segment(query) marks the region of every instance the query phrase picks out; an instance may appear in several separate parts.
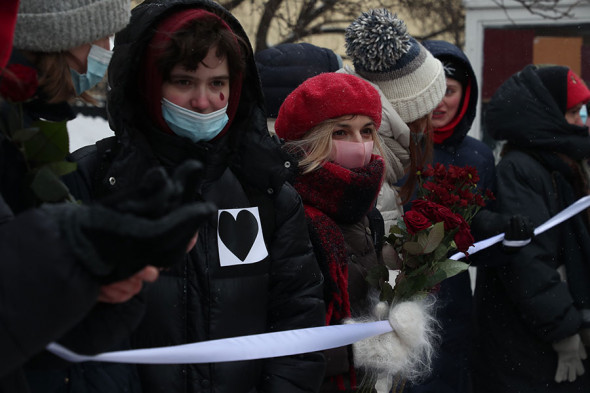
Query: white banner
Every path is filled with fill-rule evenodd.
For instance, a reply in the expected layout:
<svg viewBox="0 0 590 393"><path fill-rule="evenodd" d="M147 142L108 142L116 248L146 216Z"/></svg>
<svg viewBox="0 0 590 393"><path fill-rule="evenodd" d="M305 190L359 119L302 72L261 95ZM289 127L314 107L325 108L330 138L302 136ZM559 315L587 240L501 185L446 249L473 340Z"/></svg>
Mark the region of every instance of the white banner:
<svg viewBox="0 0 590 393"><path fill-rule="evenodd" d="M144 364L172 364L211 363L268 358L312 352L348 345L360 340L393 331L388 321L318 327L238 337L167 347L131 350L104 353L93 356L79 355L56 343L48 344L47 350L64 359L73 362L93 361ZM590 196L585 196L534 230L535 236L568 219L590 206ZM504 233L491 238L478 242L468 250L470 255L504 240ZM464 257L464 253L457 253L450 258L456 260Z"/></svg>

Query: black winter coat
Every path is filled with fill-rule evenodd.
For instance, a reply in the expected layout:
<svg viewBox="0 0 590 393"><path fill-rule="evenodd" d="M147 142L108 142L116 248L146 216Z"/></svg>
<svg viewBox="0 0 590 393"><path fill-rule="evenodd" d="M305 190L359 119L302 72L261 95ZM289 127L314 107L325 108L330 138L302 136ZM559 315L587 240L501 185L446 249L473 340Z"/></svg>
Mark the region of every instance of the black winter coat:
<svg viewBox="0 0 590 393"><path fill-rule="evenodd" d="M571 219L534 238L531 243L514 254L506 256L508 263L504 266L478 268L476 291L478 334L476 392L516 391L521 392L590 392L589 363L585 361L586 374L574 381L557 384L553 381L557 366L557 355L550 344L579 332L582 322L582 309L588 307L590 281L588 220L583 212ZM586 128L568 124L563 115L534 71L534 67L528 67L505 82L494 95L487 113L487 126L494 138L507 140L512 148L503 157L497 167L497 208L500 213L528 215L536 227L566 207L580 196L576 191L576 178L570 167L558 154L563 154L575 159L590 155L590 139ZM562 282L556 268L565 264L568 283Z"/></svg>
<svg viewBox="0 0 590 393"><path fill-rule="evenodd" d="M116 37L115 51L109 69L110 92L108 99L109 121L116 134L117 143L108 140L74 154L79 158L79 172L68 181L74 194L84 199L96 199L134 186L149 167L160 164L171 170L187 159L198 159L206 166L198 185L197 198L215 203L222 216L229 209L258 208L262 228L255 223L255 230L240 230L238 221L231 220L235 225L222 224L217 214L200 230L197 245L191 250L183 264L162 272L158 281L148 288L148 305L145 317L132 338L132 345L137 348L164 346L323 325L322 277L312 252L300 198L286 180L294 167L276 141L267 132L260 85L252 55L248 56L238 110L226 134L214 142L195 144L187 139L161 132L146 120L145 111L136 95L136 76L142 52L151 39L154 25L171 11L186 7L207 9L221 16L238 35L248 42L246 35L236 19L217 4L209 1L177 0L144 3L134 9L130 25ZM308 392L317 390L323 377L324 363L322 354L306 354L279 358L212 364L138 366L143 392ZM226 244L234 244L228 248L243 261L251 248L264 246L269 255L260 261L222 266L228 259L223 250Z"/></svg>
<svg viewBox="0 0 590 393"><path fill-rule="evenodd" d="M53 341L58 341L75 351L90 354L108 350L125 338L138 321L143 312L143 301L138 298L121 305L96 305L99 289L99 280L89 273L70 251L67 242L61 236L55 221L40 209L36 209L23 184L25 173L24 159L13 143L0 132L0 305L0 392L20 393L29 391L29 385L24 376L23 367L28 361L27 368L33 367L38 370L56 367L64 367L64 362L42 352L45 346ZM66 103L47 105L42 99L35 99L23 105L25 124L40 118L51 120L69 120L74 115ZM1 121L5 126L7 112L3 108ZM11 58L12 63L23 58L16 53ZM112 393L111 385L106 383L101 386ZM62 377L59 382L61 386L67 387L67 382ZM46 384L43 391L52 391Z"/></svg>

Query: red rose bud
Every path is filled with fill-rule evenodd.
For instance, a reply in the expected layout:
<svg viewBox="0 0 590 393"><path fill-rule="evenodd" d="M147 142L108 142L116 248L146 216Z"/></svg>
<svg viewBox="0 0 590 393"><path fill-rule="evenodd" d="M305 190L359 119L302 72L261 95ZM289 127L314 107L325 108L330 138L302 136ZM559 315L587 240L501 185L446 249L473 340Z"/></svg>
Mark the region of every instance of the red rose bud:
<svg viewBox="0 0 590 393"><path fill-rule="evenodd" d="M457 246L458 251L465 253L467 256L467 251L474 243L474 239L470 231L469 225L462 219L458 232L455 234L454 239L455 243Z"/></svg>
<svg viewBox="0 0 590 393"><path fill-rule="evenodd" d="M35 69L21 64L10 64L0 73L0 95L7 100L14 102L23 102L33 97L38 87L37 73Z"/></svg>
<svg viewBox="0 0 590 393"><path fill-rule="evenodd" d="M415 211L411 210L403 215L403 220L406 226L408 233L415 234L420 231L428 228L432 225L430 221L422 214Z"/></svg>

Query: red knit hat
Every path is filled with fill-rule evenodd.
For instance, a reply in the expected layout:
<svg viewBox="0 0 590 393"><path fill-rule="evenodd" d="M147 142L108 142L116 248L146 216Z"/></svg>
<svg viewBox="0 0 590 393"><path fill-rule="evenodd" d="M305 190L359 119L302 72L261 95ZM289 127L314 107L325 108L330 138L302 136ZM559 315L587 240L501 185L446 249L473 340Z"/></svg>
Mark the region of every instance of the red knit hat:
<svg viewBox="0 0 590 393"><path fill-rule="evenodd" d="M575 73L570 70L567 75L567 110L581 103L585 103L590 101L590 91L583 81Z"/></svg>
<svg viewBox="0 0 590 393"><path fill-rule="evenodd" d="M363 79L349 74L339 73L324 73L306 80L287 97L280 108L275 125L275 130L278 136L288 141L301 139L309 130L326 120L346 115L364 115L374 120L377 130L381 122L382 112L380 95L376 89Z"/></svg>

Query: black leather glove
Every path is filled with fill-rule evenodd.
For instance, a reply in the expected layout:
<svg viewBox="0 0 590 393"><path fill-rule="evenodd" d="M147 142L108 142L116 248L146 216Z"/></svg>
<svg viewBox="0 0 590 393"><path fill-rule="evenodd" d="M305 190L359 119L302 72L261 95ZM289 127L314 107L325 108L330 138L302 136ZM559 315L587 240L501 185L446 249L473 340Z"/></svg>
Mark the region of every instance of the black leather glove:
<svg viewBox="0 0 590 393"><path fill-rule="evenodd" d="M195 198L198 176L202 169L201 163L194 160L188 160L177 168L171 178L163 167L151 168L143 177L138 187L130 190L113 194L101 200L100 204L120 212L128 213L147 218L158 218L170 212L184 203L193 202Z"/></svg>
<svg viewBox="0 0 590 393"><path fill-rule="evenodd" d="M196 203L187 201L189 195L194 195L195 176L199 167L190 163L178 169L173 178L168 177L163 169L155 169L148 172L137 190L113 197L103 205L85 205L65 204L43 205L42 209L57 220L62 234L81 263L104 285L129 277L147 265L162 267L169 267L183 260L190 240L196 233L201 224L207 220L216 209L212 204L202 202ZM192 183L192 190L188 187L183 186Z"/></svg>
<svg viewBox="0 0 590 393"><path fill-rule="evenodd" d="M529 217L516 214L508 218L504 225L504 239L502 243L504 252L512 253L529 244L534 235L534 226Z"/></svg>

